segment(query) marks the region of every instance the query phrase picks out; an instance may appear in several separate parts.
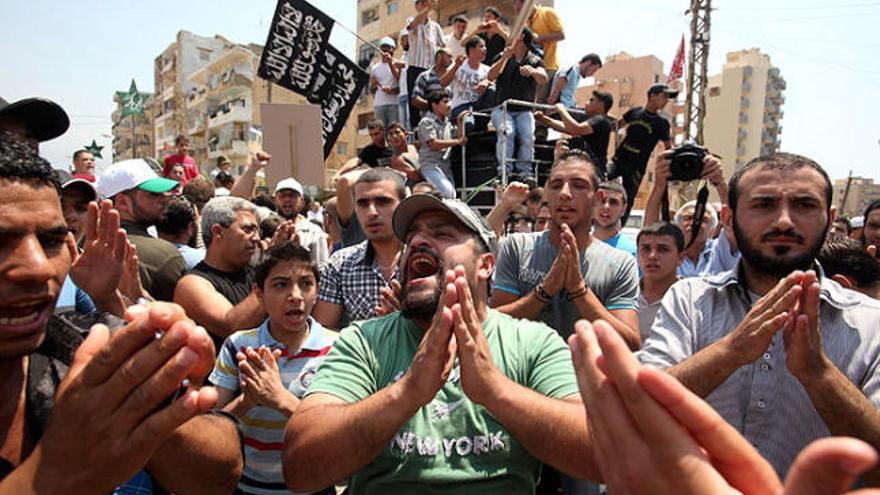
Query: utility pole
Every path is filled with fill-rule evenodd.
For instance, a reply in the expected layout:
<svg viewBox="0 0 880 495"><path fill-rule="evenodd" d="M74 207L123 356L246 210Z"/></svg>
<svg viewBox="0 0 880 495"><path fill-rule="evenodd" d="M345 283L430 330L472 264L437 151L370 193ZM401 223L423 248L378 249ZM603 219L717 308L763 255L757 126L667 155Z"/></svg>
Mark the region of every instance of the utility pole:
<svg viewBox="0 0 880 495"><path fill-rule="evenodd" d="M706 103L705 94L707 83L708 60L710 41L711 0L691 0L691 6L689 10L691 17L691 30L688 63L687 88L685 110L685 139L692 139L702 146L704 120L706 112Z"/></svg>

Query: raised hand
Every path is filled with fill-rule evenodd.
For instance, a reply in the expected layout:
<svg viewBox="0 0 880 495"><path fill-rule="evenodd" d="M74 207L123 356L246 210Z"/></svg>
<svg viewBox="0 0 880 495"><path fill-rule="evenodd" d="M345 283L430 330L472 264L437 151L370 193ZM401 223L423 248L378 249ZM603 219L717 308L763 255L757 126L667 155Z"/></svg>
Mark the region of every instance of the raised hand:
<svg viewBox="0 0 880 495"><path fill-rule="evenodd" d="M565 275L564 287L569 294L573 293L577 293L585 287L584 275L581 271L581 260L576 238L570 228L567 224L563 224L561 231L561 250L563 250L568 258L568 263Z"/></svg>
<svg viewBox="0 0 880 495"><path fill-rule="evenodd" d="M786 352L786 364L793 375L801 380L821 375L828 366L833 366L823 349L821 330L819 322L819 302L820 285L815 272L809 271L804 274L801 282L800 298L793 311L789 312L783 334L783 342Z"/></svg>
<svg viewBox="0 0 880 495"><path fill-rule="evenodd" d="M778 494L782 486L772 468L747 441L709 406L664 372L641 366L621 338L610 325L600 320L593 325L582 319L575 326L575 334L569 338L579 386L585 405L597 463L610 492L616 494L736 494Z"/></svg>
<svg viewBox="0 0 880 495"><path fill-rule="evenodd" d="M454 275L452 271L447 271L445 278L444 291L430 326L426 332L407 372L401 380L407 391L407 395L417 400L419 405L424 405L429 403L447 380L451 371L456 353L456 342L454 338L452 329L453 319L452 307L457 301L456 287L454 283Z"/></svg>
<svg viewBox="0 0 880 495"><path fill-rule="evenodd" d="M291 401L292 395L282 383L280 372L277 361L281 354L281 350L272 350L262 345L258 350L248 347L236 354L240 373L240 386L246 398L261 406L269 407L281 411L285 403Z"/></svg>
<svg viewBox="0 0 880 495"><path fill-rule="evenodd" d="M16 475L33 475L33 490L38 493L107 493L141 469L156 450L178 427L194 416L208 410L216 403L218 393L212 388L190 387L182 396L165 403L187 377L195 384L213 367L213 346L206 332L189 321L180 306L157 303L143 307L133 307L126 316L130 323L111 336L107 326L96 325L79 348L67 375L59 387L54 407L45 433L32 454L16 471ZM157 331L164 332L160 338L156 338Z"/></svg>
<svg viewBox="0 0 880 495"><path fill-rule="evenodd" d="M742 366L752 363L764 353L771 343L774 335L786 324L803 290L801 283L804 273L800 271L795 271L782 280L769 292L757 301L739 325L728 335L723 340L730 350L732 355L736 357L738 366Z"/></svg>
<svg viewBox="0 0 880 495"><path fill-rule="evenodd" d="M500 390L499 384L506 379L494 364L487 339L482 329L482 322L477 313L476 306L469 287L464 267L459 265L455 269L455 284L457 300L452 307L453 321L452 325L458 349L459 364L460 368L462 389L473 403L484 404L491 399L492 395Z"/></svg>
<svg viewBox="0 0 880 495"><path fill-rule="evenodd" d="M400 310L400 303L398 297L400 290L400 283L396 280L392 280L389 286L383 287L380 290L380 302L376 309L376 316L383 316Z"/></svg>
<svg viewBox="0 0 880 495"><path fill-rule="evenodd" d="M109 200L103 200L99 206L95 201L88 205L84 247L83 252L75 257L69 273L74 282L99 304L112 300L117 297L116 290L123 272L128 241L125 231L120 229L120 217Z"/></svg>

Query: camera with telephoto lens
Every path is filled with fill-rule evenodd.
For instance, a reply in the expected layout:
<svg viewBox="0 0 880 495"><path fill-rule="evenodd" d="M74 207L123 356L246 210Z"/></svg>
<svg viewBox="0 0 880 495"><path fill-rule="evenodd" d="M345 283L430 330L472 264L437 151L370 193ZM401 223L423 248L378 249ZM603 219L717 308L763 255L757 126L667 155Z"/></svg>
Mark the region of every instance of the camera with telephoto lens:
<svg viewBox="0 0 880 495"><path fill-rule="evenodd" d="M704 160L708 153L706 148L692 142L687 142L674 149L670 157L670 181L693 181L699 179L703 172Z"/></svg>

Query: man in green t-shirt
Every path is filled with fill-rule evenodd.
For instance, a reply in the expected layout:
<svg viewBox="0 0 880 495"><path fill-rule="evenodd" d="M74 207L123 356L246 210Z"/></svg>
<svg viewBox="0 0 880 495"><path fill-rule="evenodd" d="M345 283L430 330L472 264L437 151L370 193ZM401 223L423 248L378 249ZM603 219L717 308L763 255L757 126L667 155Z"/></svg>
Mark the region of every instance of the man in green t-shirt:
<svg viewBox="0 0 880 495"><path fill-rule="evenodd" d="M515 319L487 307L488 280L495 266L495 236L477 213L459 201L418 194L400 202L393 219L395 234L408 245L401 263L400 311L377 319L355 323L343 331L286 430L283 461L286 483L296 492L315 490L339 480L350 479L351 493L533 493L542 461L579 478L596 478L584 413L568 348L555 331L541 323Z"/></svg>

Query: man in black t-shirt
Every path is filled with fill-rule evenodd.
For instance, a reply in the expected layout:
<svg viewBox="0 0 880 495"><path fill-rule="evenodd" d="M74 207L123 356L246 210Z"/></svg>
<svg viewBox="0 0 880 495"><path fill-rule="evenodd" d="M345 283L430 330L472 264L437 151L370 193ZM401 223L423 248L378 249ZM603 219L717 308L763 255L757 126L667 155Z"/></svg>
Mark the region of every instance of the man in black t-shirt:
<svg viewBox="0 0 880 495"><path fill-rule="evenodd" d="M388 166L390 160L393 155L393 151L387 144L384 125L380 120L375 119L368 122L367 127L372 142L361 150L358 156L358 165L364 164L372 168L383 166Z"/></svg>
<svg viewBox="0 0 880 495"><path fill-rule="evenodd" d="M206 257L177 283L173 301L183 307L189 317L208 331L215 343L215 348L219 351L225 338L235 331L258 327L266 318L265 310L253 289L254 271L250 262L259 249L260 235L256 206L241 198L229 196L215 198L208 202L202 212L202 234L206 247ZM293 227L288 223L277 227L293 233Z"/></svg>
<svg viewBox="0 0 880 495"><path fill-rule="evenodd" d="M591 154L600 176L605 177L609 139L613 122L608 118L607 113L613 105L613 97L610 93L599 91L594 91L584 107L585 115L580 114L572 115L563 103L557 103L554 108L560 119L554 119L540 112L536 112L536 119L559 132L564 132L573 136L568 143L570 149L579 149Z"/></svg>
<svg viewBox="0 0 880 495"><path fill-rule="evenodd" d="M538 85L547 83L548 77L543 61L533 51L531 30L525 29L521 37L501 54L490 68L487 79L496 82L496 104L500 105L507 100L516 100L534 102ZM522 176L530 176L532 172L532 162L534 154L534 139L535 125L534 116L530 108L511 106L505 111L499 105L492 113L492 121L497 131L496 154L500 176L505 166L508 174L515 173ZM519 141L519 147L514 161L507 164L505 158L513 158L515 141Z"/></svg>
<svg viewBox="0 0 880 495"><path fill-rule="evenodd" d="M658 142L662 142L665 150L671 148L670 123L658 113L669 101L677 96L679 92L662 83L656 83L650 87L647 94L648 98L645 107L635 107L626 112L620 120L620 126L626 126L626 136L617 148L614 156L608 167L608 179L621 178L628 198L635 198L646 169L649 158ZM630 200L621 222L625 223L634 200Z"/></svg>
<svg viewBox="0 0 880 495"><path fill-rule="evenodd" d="M486 61L492 61L503 52L510 34L505 30L501 24L501 15L497 8L489 6L484 9L483 20L467 38L474 35L478 36L483 39L486 44Z"/></svg>

